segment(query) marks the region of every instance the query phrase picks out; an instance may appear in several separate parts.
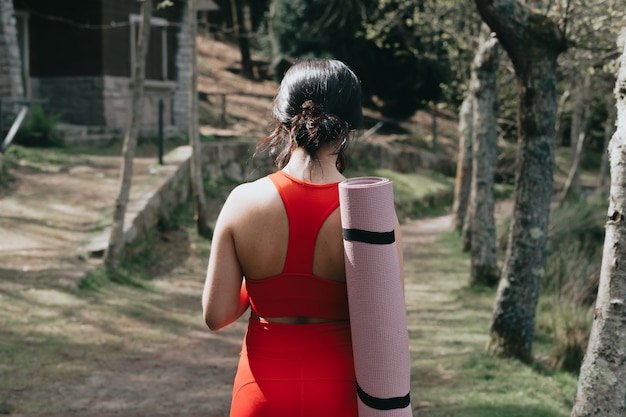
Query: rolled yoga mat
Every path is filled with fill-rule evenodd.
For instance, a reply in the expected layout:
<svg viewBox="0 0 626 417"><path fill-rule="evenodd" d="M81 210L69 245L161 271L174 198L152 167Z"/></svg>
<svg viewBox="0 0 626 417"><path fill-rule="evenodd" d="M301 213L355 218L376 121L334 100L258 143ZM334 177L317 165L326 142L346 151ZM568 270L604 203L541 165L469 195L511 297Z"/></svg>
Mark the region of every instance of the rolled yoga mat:
<svg viewBox="0 0 626 417"><path fill-rule="evenodd" d="M400 265L394 236L395 214L392 182L386 178L372 177L359 177L346 180L339 184L340 208L344 242L347 286L357 388L359 417L412 417L410 400L410 366L408 334Z"/></svg>

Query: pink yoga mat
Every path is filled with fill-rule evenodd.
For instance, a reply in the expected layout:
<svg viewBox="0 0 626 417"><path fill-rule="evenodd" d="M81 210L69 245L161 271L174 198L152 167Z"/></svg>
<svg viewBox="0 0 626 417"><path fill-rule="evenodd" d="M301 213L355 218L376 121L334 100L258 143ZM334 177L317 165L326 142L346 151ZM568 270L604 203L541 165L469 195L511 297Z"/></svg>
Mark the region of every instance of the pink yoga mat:
<svg viewBox="0 0 626 417"><path fill-rule="evenodd" d="M395 215L392 182L385 178L373 177L357 177L339 183L340 207L344 242L348 296L358 397L359 417L411 417L409 343L405 307L399 261L394 237Z"/></svg>

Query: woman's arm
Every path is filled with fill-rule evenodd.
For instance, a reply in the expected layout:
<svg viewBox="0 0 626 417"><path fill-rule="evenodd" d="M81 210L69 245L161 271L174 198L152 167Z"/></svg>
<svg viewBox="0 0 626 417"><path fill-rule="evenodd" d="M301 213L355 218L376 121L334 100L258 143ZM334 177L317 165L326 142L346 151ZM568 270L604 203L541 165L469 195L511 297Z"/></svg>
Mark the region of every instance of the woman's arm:
<svg viewBox="0 0 626 417"><path fill-rule="evenodd" d="M216 331L235 321L245 312L249 305L243 282L243 274L237 257L233 235L233 230L240 216L241 204L238 204L237 190L234 190L226 201L217 220L213 236L205 284L202 299L204 320L210 329Z"/></svg>

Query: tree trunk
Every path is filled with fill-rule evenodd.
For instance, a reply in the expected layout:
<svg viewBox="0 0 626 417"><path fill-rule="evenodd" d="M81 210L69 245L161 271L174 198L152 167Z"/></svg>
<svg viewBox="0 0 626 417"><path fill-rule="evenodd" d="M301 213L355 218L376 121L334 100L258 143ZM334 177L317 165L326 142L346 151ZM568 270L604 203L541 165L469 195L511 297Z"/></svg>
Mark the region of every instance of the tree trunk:
<svg viewBox="0 0 626 417"><path fill-rule="evenodd" d="M493 191L494 185L495 163L498 133L497 129L496 100L496 74L498 66L498 43L496 38L487 39L483 38L473 64L472 78L470 82L471 93L474 97L472 148L472 172L470 208L472 215L470 226L471 230L471 262L470 285L480 285L493 286L497 285L499 278L499 270L497 264L495 219L494 218L494 196Z"/></svg>
<svg viewBox="0 0 626 417"><path fill-rule="evenodd" d="M197 62L197 15L196 11L195 0L188 0L187 11L189 13L190 37L191 48L190 63L191 71L189 85L189 119L188 130L189 140L192 150L190 165L191 184L194 209L194 218L199 236L207 237L211 237L212 231L208 225L208 210L204 190L202 170L202 157L201 144L199 140L198 105L197 82L198 77Z"/></svg>
<svg viewBox="0 0 626 417"><path fill-rule="evenodd" d="M143 1L141 8L142 19L140 23L136 57L133 70L132 101L129 117L129 123L124 139L122 168L119 193L116 200L110 237L104 260L104 264L109 271L114 271L118 269L121 261L121 254L125 243L124 238L124 220L131 187L134 155L142 120L144 96L143 88L145 77L145 70L150 34L150 26L153 5L151 1Z"/></svg>
<svg viewBox="0 0 626 417"><path fill-rule="evenodd" d="M580 194L579 166L585 138L585 131L581 130L576 141L576 147L573 151L573 157L570 169L562 190L558 198L559 205L563 204L568 195L579 196Z"/></svg>
<svg viewBox="0 0 626 417"><path fill-rule="evenodd" d="M626 225L624 221L626 212L626 29L622 29L621 37L623 51L620 68L615 89L617 99L618 127L609 144L611 181L608 213L599 287L595 308L595 313L586 354L581 367L576 398L571 417L622 417L625 409L626 377L626 261Z"/></svg>
<svg viewBox="0 0 626 417"><path fill-rule="evenodd" d="M241 55L242 75L249 79L253 78L252 64L249 39L250 35L244 17L244 2L247 0L231 0L231 7L234 32L237 39Z"/></svg>
<svg viewBox="0 0 626 417"><path fill-rule="evenodd" d="M556 139L557 143L561 144L563 135L563 119L565 112L565 107L568 100L571 94L569 89L563 92L558 102L557 112L556 116L555 125Z"/></svg>
<svg viewBox="0 0 626 417"><path fill-rule="evenodd" d="M497 35L499 41L514 65L518 86L518 145L516 165L513 217L510 228L506 256L496 298L490 332L489 353L514 357L524 361L532 361L532 343L534 335L536 306L539 298L540 282L545 261L545 248L548 235L549 210L552 193L554 163L556 102L555 95L557 56L565 49L565 43L559 34L555 23L547 17L534 13L515 0L475 0L481 17Z"/></svg>
<svg viewBox="0 0 626 417"><path fill-rule="evenodd" d="M572 161L568 175L562 190L559 196L559 204L562 204L569 195L579 196L581 192L579 169L580 158L583 148L584 141L586 134L585 109L590 81L590 75L587 73L584 77L583 82L576 88L575 101L573 105L572 122L570 138L572 153Z"/></svg>
<svg viewBox="0 0 626 417"><path fill-rule="evenodd" d="M473 97L469 89L459 111L459 147L457 159L456 177L453 203L454 223L455 230L462 231L467 210L471 184L472 156L473 109Z"/></svg>

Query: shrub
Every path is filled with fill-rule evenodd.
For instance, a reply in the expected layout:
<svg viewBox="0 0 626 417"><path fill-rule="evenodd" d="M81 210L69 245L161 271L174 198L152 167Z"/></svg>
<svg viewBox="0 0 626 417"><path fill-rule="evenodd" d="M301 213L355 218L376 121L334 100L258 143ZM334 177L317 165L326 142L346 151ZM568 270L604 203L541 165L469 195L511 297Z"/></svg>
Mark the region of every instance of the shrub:
<svg viewBox="0 0 626 417"><path fill-rule="evenodd" d="M549 238L547 247L546 268L543 284L543 290L551 293L558 292L577 303L588 307L595 299L601 261L604 236L604 222L606 214L606 202L602 199L596 198L574 202L568 202L552 211L549 232Z"/></svg>
<svg viewBox="0 0 626 417"><path fill-rule="evenodd" d="M553 323L551 331L554 338L554 345L549 361L555 368L572 372L578 372L586 349L592 320L590 310L595 302L599 280L604 236L604 221L606 214L606 202L602 199L597 198L575 202L570 202L552 211L546 257L546 267L542 287L545 296L548 300Z"/></svg>
<svg viewBox="0 0 626 417"><path fill-rule="evenodd" d="M578 321L570 316L564 326L557 332L557 342L552 356L554 368L574 373L578 373L588 344L591 322L578 310L573 317L579 317Z"/></svg>
<svg viewBox="0 0 626 417"><path fill-rule="evenodd" d="M19 129L14 139L15 143L25 146L38 147L62 146L62 141L55 132L55 127L60 123L60 115L55 113L46 113L40 105L33 105L28 115Z"/></svg>

